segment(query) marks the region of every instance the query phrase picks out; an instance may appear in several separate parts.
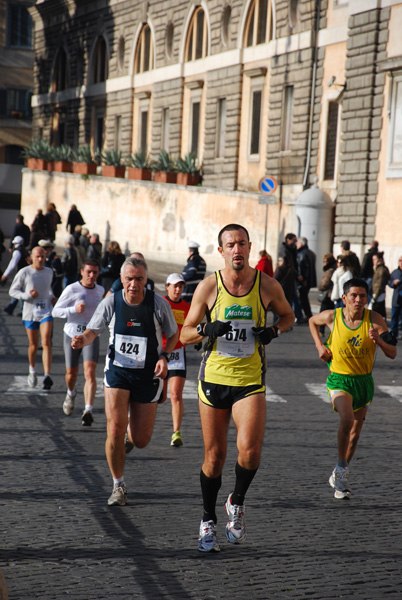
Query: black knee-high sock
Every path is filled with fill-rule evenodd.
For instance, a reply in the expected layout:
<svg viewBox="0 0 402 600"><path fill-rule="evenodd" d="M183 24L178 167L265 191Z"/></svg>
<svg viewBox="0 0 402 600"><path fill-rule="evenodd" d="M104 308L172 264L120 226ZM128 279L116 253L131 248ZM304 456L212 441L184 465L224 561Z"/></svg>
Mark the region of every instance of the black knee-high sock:
<svg viewBox="0 0 402 600"><path fill-rule="evenodd" d="M241 467L236 461L235 471L236 477L235 487L231 497L232 504L243 505L245 496L246 493L258 469L251 470Z"/></svg>
<svg viewBox="0 0 402 600"><path fill-rule="evenodd" d="M216 507L217 496L221 485L221 474L216 478L210 478L205 475L201 469L200 475L201 491L202 491L204 514L203 515L203 521L207 521L212 520L217 524L217 518L215 509Z"/></svg>

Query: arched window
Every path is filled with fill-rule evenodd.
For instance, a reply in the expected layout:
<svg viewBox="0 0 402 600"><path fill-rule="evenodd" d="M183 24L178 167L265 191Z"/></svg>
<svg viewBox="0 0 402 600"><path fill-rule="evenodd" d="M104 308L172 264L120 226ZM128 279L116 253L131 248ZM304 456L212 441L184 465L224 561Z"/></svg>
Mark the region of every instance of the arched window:
<svg viewBox="0 0 402 600"><path fill-rule="evenodd" d="M199 6L195 10L190 23L187 36L186 59L187 61L191 61L203 58L208 55L208 25L204 10Z"/></svg>
<svg viewBox="0 0 402 600"><path fill-rule="evenodd" d="M271 41L273 37L273 20L271 0L253 0L252 4L251 4L246 22L244 43L246 47L257 45Z"/></svg>
<svg viewBox="0 0 402 600"><path fill-rule="evenodd" d="M64 90L68 87L68 75L67 58L66 53L63 48L60 48L57 54L54 67L53 75L52 88L52 92L56 92Z"/></svg>
<svg viewBox="0 0 402 600"><path fill-rule="evenodd" d="M142 29L138 40L135 61L135 73L141 73L146 72L153 69L153 43L151 30L148 24L145 24Z"/></svg>
<svg viewBox="0 0 402 600"><path fill-rule="evenodd" d="M97 41L93 57L92 79L92 83L97 83L105 81L108 77L108 56L106 43L104 37L100 36Z"/></svg>

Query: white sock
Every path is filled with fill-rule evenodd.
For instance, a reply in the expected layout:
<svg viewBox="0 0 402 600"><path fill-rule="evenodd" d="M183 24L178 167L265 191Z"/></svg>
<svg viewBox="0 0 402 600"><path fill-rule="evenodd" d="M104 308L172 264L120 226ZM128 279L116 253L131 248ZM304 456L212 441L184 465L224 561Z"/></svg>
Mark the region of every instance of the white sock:
<svg viewBox="0 0 402 600"><path fill-rule="evenodd" d="M74 397L76 394L76 390L74 389L75 390L71 390L67 389L67 393L69 397Z"/></svg>
<svg viewBox="0 0 402 600"><path fill-rule="evenodd" d="M92 405L86 404L85 407L85 412L91 412L92 414Z"/></svg>
<svg viewBox="0 0 402 600"><path fill-rule="evenodd" d="M30 364L29 366L29 373L34 374L36 373L36 370L34 366L33 368Z"/></svg>
<svg viewBox="0 0 402 600"><path fill-rule="evenodd" d="M113 478L113 481L114 485L120 485L125 483L124 476L121 476L123 477L116 479L117 478Z"/></svg>

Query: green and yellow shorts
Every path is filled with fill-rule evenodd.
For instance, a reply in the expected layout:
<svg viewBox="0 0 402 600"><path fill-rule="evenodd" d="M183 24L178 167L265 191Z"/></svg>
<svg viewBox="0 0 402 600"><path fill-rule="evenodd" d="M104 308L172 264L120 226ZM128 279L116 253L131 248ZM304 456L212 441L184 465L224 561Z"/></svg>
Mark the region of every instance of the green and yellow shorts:
<svg viewBox="0 0 402 600"><path fill-rule="evenodd" d="M337 392L345 391L353 398L353 411L355 412L371 403L374 395L374 382L371 374L357 375L344 375L331 372L327 379L327 388L329 398L332 404Z"/></svg>

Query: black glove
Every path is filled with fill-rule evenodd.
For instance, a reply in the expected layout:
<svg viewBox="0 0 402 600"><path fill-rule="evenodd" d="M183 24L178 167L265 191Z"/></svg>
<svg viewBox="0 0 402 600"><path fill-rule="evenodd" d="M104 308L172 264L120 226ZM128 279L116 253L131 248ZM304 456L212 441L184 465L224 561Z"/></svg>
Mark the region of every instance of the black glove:
<svg viewBox="0 0 402 600"><path fill-rule="evenodd" d="M253 335L254 335L259 343L265 345L269 344L273 339L278 337L278 328L275 326L267 328L261 327L257 328L253 327L252 330Z"/></svg>
<svg viewBox="0 0 402 600"><path fill-rule="evenodd" d="M204 335L211 338L215 338L223 336L230 331L232 331L231 321L225 321L225 322L217 320L218 321L210 322L206 323L204 330Z"/></svg>
<svg viewBox="0 0 402 600"><path fill-rule="evenodd" d="M202 348L202 341L200 341L200 342L195 345L194 344L194 348L197 352L198 351Z"/></svg>

